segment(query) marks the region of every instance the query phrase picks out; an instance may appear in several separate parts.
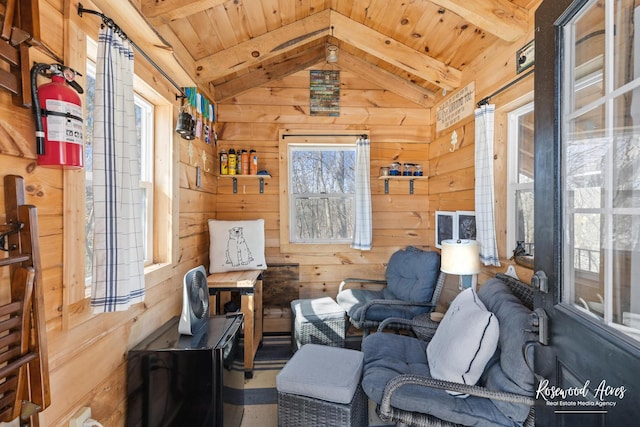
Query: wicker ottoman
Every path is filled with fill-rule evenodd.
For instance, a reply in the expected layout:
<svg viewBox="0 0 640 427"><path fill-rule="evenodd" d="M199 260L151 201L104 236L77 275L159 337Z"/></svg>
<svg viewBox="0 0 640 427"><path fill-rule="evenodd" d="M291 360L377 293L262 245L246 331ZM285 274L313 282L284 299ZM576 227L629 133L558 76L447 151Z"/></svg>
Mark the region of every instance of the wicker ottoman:
<svg viewBox="0 0 640 427"><path fill-rule="evenodd" d="M278 427L297 426L368 426L368 402L360 384L362 371L363 355L360 351L313 344L308 344L301 347L287 363L275 379L278 395Z"/></svg>
<svg viewBox="0 0 640 427"><path fill-rule="evenodd" d="M302 345L310 343L327 345L337 347L344 347L345 335L346 330L345 323L345 312L339 304L329 297L309 299L299 299L291 302L292 324L292 352L298 350Z"/></svg>

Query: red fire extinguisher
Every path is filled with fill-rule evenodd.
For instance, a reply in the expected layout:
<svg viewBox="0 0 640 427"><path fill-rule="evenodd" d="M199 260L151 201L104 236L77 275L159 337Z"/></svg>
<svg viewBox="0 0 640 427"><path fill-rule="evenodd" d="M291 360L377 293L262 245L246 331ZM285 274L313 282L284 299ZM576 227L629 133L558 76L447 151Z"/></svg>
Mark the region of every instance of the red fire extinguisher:
<svg viewBox="0 0 640 427"><path fill-rule="evenodd" d="M48 64L36 63L31 70L31 80L32 102L35 115L36 135L36 146L38 157L38 164L42 166L60 166L71 169L78 169L83 167L84 159L83 150L84 146L82 108L79 94L83 93L83 89L74 80L77 73L71 68L58 64ZM37 77L40 74L50 78L50 82L37 87Z"/></svg>

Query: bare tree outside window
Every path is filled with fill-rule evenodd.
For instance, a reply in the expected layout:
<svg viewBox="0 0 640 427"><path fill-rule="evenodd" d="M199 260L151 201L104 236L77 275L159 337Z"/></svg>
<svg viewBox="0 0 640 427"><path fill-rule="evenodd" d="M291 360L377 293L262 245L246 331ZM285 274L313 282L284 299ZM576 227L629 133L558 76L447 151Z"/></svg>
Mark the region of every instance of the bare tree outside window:
<svg viewBox="0 0 640 427"><path fill-rule="evenodd" d="M290 145L289 169L291 222L290 241L298 243L333 243L350 241L353 237L355 185L355 145L343 146L345 145L315 145L311 147L302 145Z"/></svg>

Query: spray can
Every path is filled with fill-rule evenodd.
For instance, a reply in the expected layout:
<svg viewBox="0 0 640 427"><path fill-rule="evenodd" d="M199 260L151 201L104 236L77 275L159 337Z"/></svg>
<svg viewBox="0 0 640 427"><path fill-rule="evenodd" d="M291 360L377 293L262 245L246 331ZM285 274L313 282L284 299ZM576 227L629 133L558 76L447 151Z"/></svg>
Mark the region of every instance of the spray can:
<svg viewBox="0 0 640 427"><path fill-rule="evenodd" d="M220 174L223 175L228 175L229 171L228 166L228 155L225 149L220 150Z"/></svg>
<svg viewBox="0 0 640 427"><path fill-rule="evenodd" d="M258 157L255 150L251 149L250 152L249 160L250 164L250 174L252 175L256 175L257 173Z"/></svg>
<svg viewBox="0 0 640 427"><path fill-rule="evenodd" d="M228 160L228 174L231 175L235 175L236 173L236 169L237 159L235 150L233 148L229 149Z"/></svg>
<svg viewBox="0 0 640 427"><path fill-rule="evenodd" d="M239 148L236 152L236 174L241 176L242 172L241 151Z"/></svg>
<svg viewBox="0 0 640 427"><path fill-rule="evenodd" d="M248 175L249 173L249 154L246 149L245 151L243 148L241 155L241 170L243 175Z"/></svg>

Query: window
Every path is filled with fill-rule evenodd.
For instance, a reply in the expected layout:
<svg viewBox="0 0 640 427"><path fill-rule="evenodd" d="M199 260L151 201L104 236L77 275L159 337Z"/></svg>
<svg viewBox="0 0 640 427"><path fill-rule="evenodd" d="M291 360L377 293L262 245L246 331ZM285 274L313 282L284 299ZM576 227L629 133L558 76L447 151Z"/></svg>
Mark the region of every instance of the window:
<svg viewBox="0 0 640 427"><path fill-rule="evenodd" d="M529 103L507 114L508 116L508 174L507 197L507 249L510 253L519 242L523 242L524 249L533 256L534 252L534 137L533 128L534 120L533 103Z"/></svg>
<svg viewBox="0 0 640 427"><path fill-rule="evenodd" d="M329 243L350 242L353 237L355 191L355 145L307 145L289 144L290 242L295 243Z"/></svg>
<svg viewBox="0 0 640 427"><path fill-rule="evenodd" d="M172 124L174 111L173 100L162 96L142 78L134 75L135 110L141 161L141 184L144 200L145 275L146 287L152 286L164 280L166 271L170 274L172 260L177 258L177 247L172 243L177 233L177 223L172 219L178 213L172 202L177 186L173 172L177 161L174 156ZM84 76L84 95L83 104L85 108L85 169L80 171L65 170L64 197L64 267L63 320L65 328L72 327L89 318L91 313L71 305L82 301L90 295L93 252L92 232L93 226L92 162L93 102L95 91L95 82L97 43L86 37L86 61L74 65ZM167 153L162 157L155 157L156 152Z"/></svg>
<svg viewBox="0 0 640 427"><path fill-rule="evenodd" d="M142 190L143 199L142 203L143 213L142 217L143 223L143 230L145 266L150 265L153 261L153 245L154 191L153 187L154 167L154 105L138 94L136 93L134 97L135 107L137 136L141 163L140 165L141 177L140 185Z"/></svg>
<svg viewBox="0 0 640 427"><path fill-rule="evenodd" d="M154 142L154 120L155 106L138 93L134 93L134 97L138 145L140 150L141 186L143 198L142 209L145 267L153 263L153 210ZM93 211L93 171L92 152L94 108L97 44L94 40L88 39L87 46L86 91L86 101L85 172L85 283L87 287L87 294L90 294L90 288L92 275L94 218Z"/></svg>
<svg viewBox="0 0 640 427"><path fill-rule="evenodd" d="M281 171L287 171L281 175L281 188L286 188L286 193L280 198L281 212L287 213L281 220L281 250L287 250L287 245L292 244L296 245L296 249L288 248L292 250L305 250L304 244L347 244L352 241L354 230L356 135L352 137L324 135L313 136L305 135L296 136L287 134L280 147L281 156Z"/></svg>

